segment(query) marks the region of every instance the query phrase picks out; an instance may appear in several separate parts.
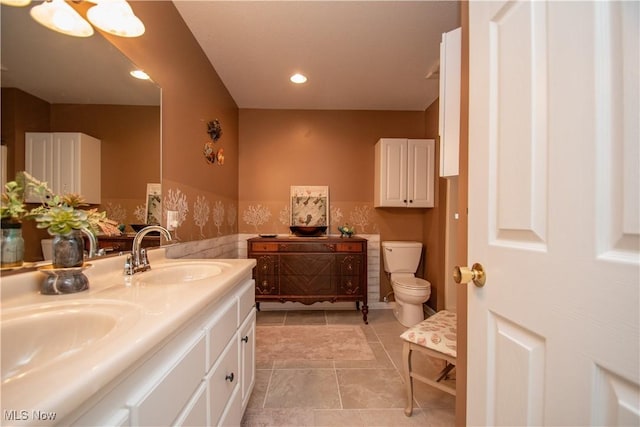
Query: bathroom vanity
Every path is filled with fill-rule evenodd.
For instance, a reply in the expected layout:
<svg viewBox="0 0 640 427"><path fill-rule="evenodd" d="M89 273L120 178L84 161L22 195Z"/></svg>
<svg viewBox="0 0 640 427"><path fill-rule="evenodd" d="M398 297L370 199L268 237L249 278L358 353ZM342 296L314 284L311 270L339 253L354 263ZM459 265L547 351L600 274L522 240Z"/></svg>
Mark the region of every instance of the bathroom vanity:
<svg viewBox="0 0 640 427"><path fill-rule="evenodd" d="M367 240L362 238L320 237L306 237L285 236L281 237L260 237L248 239L248 257L256 260L253 276L255 280L255 294L256 302L278 302L293 301L308 304L325 301L333 302L342 301L354 301L358 310L361 302L363 319L367 324Z"/></svg>
<svg viewBox="0 0 640 427"><path fill-rule="evenodd" d="M90 262L93 266L85 271L90 281L90 290L74 294L48 296L37 293L37 284L43 277L37 272L3 278L2 322L2 425L108 425L113 426L146 425L239 425L253 388L255 369L255 316L254 285L251 275L255 260L172 260L164 258L164 249L149 250L151 270L130 276L122 276L123 256Z"/></svg>

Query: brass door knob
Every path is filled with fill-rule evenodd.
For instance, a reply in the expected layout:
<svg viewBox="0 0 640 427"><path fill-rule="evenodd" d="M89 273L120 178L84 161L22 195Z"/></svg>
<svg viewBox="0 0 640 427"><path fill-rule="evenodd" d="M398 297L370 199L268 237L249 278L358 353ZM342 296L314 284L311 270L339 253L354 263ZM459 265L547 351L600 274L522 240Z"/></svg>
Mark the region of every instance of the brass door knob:
<svg viewBox="0 0 640 427"><path fill-rule="evenodd" d="M455 282L461 284L466 284L472 281L478 287L483 287L486 281L486 276L483 268L481 264L475 263L470 270L468 267L463 267L455 266L453 273L453 277Z"/></svg>

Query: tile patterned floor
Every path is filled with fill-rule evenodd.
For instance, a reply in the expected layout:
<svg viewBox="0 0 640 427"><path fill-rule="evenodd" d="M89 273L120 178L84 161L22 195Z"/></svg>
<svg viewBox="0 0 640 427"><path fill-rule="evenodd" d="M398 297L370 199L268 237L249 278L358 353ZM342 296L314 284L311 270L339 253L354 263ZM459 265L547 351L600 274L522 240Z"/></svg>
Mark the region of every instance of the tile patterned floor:
<svg viewBox="0 0 640 427"><path fill-rule="evenodd" d="M399 324L390 310L372 310L369 314L369 325L363 325L360 313L355 311L260 311L257 316L257 325L357 325L361 327L376 360L274 360L262 361L257 364L256 383L242 422L244 426L454 426L455 398L445 393L414 380L414 411L411 417L404 416L405 390L402 375L402 340L398 337L406 328ZM415 369L424 370L425 374L441 369L440 363L419 355L414 355L413 364Z"/></svg>

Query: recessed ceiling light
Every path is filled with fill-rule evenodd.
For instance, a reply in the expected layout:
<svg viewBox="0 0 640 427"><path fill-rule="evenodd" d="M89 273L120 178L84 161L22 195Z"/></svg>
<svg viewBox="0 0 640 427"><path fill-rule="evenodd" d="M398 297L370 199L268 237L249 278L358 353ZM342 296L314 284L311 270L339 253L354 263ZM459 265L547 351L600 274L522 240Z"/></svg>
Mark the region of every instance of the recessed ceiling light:
<svg viewBox="0 0 640 427"><path fill-rule="evenodd" d="M143 80L149 80L150 78L148 74L141 70L134 70L129 73L134 77Z"/></svg>
<svg viewBox="0 0 640 427"><path fill-rule="evenodd" d="M299 73L296 73L290 77L290 81L297 84L301 84L306 82L307 81L307 77Z"/></svg>

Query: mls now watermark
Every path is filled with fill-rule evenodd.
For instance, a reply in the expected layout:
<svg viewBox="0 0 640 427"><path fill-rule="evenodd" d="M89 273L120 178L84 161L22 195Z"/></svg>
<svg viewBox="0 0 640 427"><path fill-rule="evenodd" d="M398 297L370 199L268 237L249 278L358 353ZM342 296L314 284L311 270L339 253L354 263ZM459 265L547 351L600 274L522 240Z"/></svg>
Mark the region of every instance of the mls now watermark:
<svg viewBox="0 0 640 427"><path fill-rule="evenodd" d="M35 410L30 411L26 410L4 410L3 417L5 421L54 421L56 418L56 412Z"/></svg>

